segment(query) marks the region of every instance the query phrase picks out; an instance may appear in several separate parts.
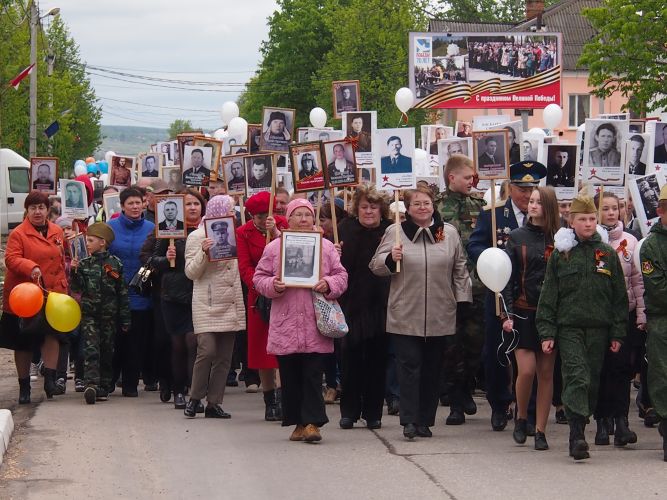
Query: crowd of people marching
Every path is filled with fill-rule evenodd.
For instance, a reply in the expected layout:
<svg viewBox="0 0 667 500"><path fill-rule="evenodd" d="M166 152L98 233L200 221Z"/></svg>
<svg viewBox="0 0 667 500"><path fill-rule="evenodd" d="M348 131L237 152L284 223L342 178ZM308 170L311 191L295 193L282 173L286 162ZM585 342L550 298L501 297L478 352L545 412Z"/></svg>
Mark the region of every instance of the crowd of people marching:
<svg viewBox="0 0 667 500"><path fill-rule="evenodd" d="M557 61L557 45L555 41L544 43L533 42L521 43L499 42L474 42L469 45L468 59L469 69L477 69L510 76L525 78L551 69Z"/></svg>
<svg viewBox="0 0 667 500"><path fill-rule="evenodd" d="M535 162L513 164L505 198L491 209L471 193L474 170L470 159L454 154L445 167L446 193L423 184L403 193L402 203L394 204L372 185L358 185L349 201L343 195L317 209L304 196L281 189L252 195L244 204L246 222L242 224L237 200L225 193L224 182L214 181L205 190L182 186L188 239L155 239L155 195L173 192L163 180L145 178L120 193L121 213L107 219L87 175L76 177L87 185L90 220L76 221L59 215L56 199L34 190L25 198L25 220L11 232L7 242L0 347L14 350L21 404L31 403L31 384L41 371L47 399L65 393L71 363L75 389L89 405L105 400L115 391L128 398L138 397L140 386L190 417L231 419L224 402L225 388L244 382L247 392L263 392L266 419L291 427L290 441L317 442L328 419L325 404L340 400L340 428L351 429L362 419L367 429L381 428L385 402L388 415L399 415L405 438L431 437L439 403L450 406L446 425L460 425L478 410L472 393L483 390L492 410L491 429L501 431L513 421L513 440L521 444L533 435L535 450L548 450L547 426L553 406L556 423L570 426L569 453L576 461L590 457L584 429L592 416L596 422L595 444L623 447L638 441L629 424L631 384L639 388L636 404L646 427L660 426L667 461L667 273L667 187L662 190L658 212L662 222L653 227L638 256L638 237L630 230L631 213L622 213L618 197L609 193L591 198L582 192L570 205L558 203L552 187L537 187L547 168ZM47 290L71 294L81 303L82 321L76 332L56 335L45 322L31 329L12 311L7 298L14 287L23 282L37 282ZM280 276L281 232L288 229L322 231L321 279L311 289L287 287ZM497 295L487 289L476 272L475 263L494 242L512 261L511 279ZM209 260L208 253L214 244L204 230L206 219L235 216L237 260ZM350 333L336 341L318 331L312 290L340 303ZM80 260L70 255L66 238L83 231L90 256ZM137 285L135 277L150 273L149 281Z"/></svg>

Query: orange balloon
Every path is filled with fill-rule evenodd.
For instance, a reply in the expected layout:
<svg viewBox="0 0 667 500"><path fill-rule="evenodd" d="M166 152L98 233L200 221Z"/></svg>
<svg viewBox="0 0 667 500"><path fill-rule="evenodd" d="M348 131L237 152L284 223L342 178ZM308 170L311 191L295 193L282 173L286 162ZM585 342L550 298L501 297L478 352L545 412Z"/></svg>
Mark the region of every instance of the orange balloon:
<svg viewBox="0 0 667 500"><path fill-rule="evenodd" d="M9 304L13 313L22 318L32 317L38 313L42 307L44 300L43 292L35 283L25 282L14 287L10 293L9 298Z"/></svg>
<svg viewBox="0 0 667 500"><path fill-rule="evenodd" d="M85 163L87 164L91 163L95 163L96 161L94 157L88 157L85 159Z"/></svg>

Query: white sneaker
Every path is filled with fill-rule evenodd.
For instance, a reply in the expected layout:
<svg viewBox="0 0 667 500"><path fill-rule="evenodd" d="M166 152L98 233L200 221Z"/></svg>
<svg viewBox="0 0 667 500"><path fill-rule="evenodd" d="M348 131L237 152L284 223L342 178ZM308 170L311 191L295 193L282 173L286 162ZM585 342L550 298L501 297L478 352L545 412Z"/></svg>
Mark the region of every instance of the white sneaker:
<svg viewBox="0 0 667 500"><path fill-rule="evenodd" d="M259 390L259 386L256 384L251 384L247 386L245 390L246 393L257 393Z"/></svg>
<svg viewBox="0 0 667 500"><path fill-rule="evenodd" d="M32 381L36 381L38 378L38 365L31 363L30 368L30 380Z"/></svg>

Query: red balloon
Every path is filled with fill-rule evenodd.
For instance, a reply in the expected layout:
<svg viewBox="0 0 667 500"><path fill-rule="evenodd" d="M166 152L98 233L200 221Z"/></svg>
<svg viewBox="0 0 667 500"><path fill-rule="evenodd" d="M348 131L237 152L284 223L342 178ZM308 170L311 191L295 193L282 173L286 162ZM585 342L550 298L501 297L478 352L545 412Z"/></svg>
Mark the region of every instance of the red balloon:
<svg viewBox="0 0 667 500"><path fill-rule="evenodd" d="M25 282L14 287L10 293L9 298L9 305L13 313L22 318L32 317L38 313L42 307L44 300L44 296L40 287L33 283Z"/></svg>

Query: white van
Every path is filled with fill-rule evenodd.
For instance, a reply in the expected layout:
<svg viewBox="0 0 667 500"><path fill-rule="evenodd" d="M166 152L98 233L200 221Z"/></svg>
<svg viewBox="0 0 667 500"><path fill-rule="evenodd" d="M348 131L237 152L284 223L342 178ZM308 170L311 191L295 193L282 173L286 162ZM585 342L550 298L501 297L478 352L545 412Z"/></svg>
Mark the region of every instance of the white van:
<svg viewBox="0 0 667 500"><path fill-rule="evenodd" d="M0 230L1 234L6 235L12 229L22 222L24 213L24 203L29 191L29 161L10 149L0 149Z"/></svg>

